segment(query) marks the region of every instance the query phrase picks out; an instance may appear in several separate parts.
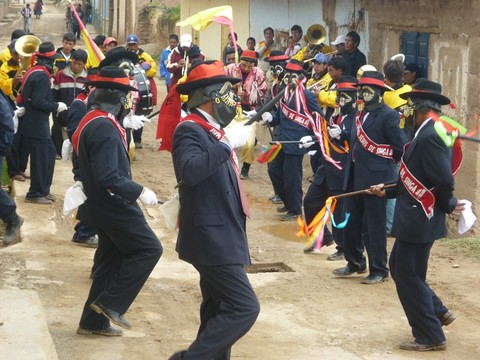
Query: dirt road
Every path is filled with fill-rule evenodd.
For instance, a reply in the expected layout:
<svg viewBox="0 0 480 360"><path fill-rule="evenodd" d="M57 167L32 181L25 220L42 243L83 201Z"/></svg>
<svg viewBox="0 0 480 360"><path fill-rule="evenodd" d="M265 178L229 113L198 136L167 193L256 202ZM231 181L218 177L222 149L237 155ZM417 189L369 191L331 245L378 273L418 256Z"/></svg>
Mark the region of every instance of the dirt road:
<svg viewBox="0 0 480 360"><path fill-rule="evenodd" d="M480 359L480 293L479 282L480 264L465 258L451 255L447 248L438 243L433 248L428 277L431 285L458 316L457 320L446 329L448 351L425 354L402 352L397 344L411 339L410 329L396 294L393 281L377 285L362 285L358 276L345 279L334 278L331 271L344 263L327 261L325 257L335 251L329 247L321 255L303 255L304 239L295 238L296 224L278 222L274 206L267 201L272 191L264 165L253 164L250 179L244 181L252 211L252 218L247 225L253 264L281 263L276 267L292 271L253 273L249 275L262 307L258 321L252 329L233 349L232 359L302 360L307 359L465 359ZM89 337L76 335L79 318L90 284L89 276L94 250L70 242L73 231L74 220L62 217L62 201L65 191L73 182L69 163L56 162L53 192L58 198L54 206L31 205L23 202L28 183L16 183L16 199L20 214L26 218L22 230L23 242L8 248L0 248L0 289L33 289L39 294L59 359L70 360L124 359L133 360L167 359L170 354L187 346L196 336L200 298L197 273L191 266L179 260L174 250L176 232L166 230L158 208L144 208L147 219L164 245L164 253L153 273L126 316L133 323L133 329L120 338ZM154 139L155 121L145 127L143 149L137 151L133 167L134 180L154 190L163 200L175 194L173 170L169 153L157 152L158 144ZM62 13L46 1L42 20L32 20L32 30L44 40L49 39L59 46L65 27ZM165 96L164 87L160 82L159 100ZM12 311L22 311L12 304ZM29 360L38 358L33 352Z"/></svg>

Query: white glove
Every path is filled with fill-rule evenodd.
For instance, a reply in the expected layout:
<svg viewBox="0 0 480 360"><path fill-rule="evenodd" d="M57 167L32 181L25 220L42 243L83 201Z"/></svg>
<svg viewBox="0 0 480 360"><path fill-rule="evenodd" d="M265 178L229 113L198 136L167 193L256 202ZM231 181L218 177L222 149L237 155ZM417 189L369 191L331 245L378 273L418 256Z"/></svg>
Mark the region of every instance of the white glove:
<svg viewBox="0 0 480 360"><path fill-rule="evenodd" d="M273 117L271 113L267 112L266 112L262 114L262 121L261 119L258 123L261 125L265 125L269 123L273 120Z"/></svg>
<svg viewBox="0 0 480 360"><path fill-rule="evenodd" d="M334 125L329 125L328 132L330 137L338 140L340 139L341 131L341 130L340 126L333 124Z"/></svg>
<svg viewBox="0 0 480 360"><path fill-rule="evenodd" d="M312 136L303 136L299 141L299 148L304 148L306 149L310 147L315 143L313 140Z"/></svg>
<svg viewBox="0 0 480 360"><path fill-rule="evenodd" d="M23 107L19 107L17 106L16 110L14 112L17 117L22 117L25 113L25 108Z"/></svg>
<svg viewBox="0 0 480 360"><path fill-rule="evenodd" d="M156 205L158 204L158 200L156 194L151 190L145 187L144 188L139 198L142 203L147 206L148 205Z"/></svg>
<svg viewBox="0 0 480 360"><path fill-rule="evenodd" d="M59 113L67 110L68 109L67 105L63 102L58 102L57 113Z"/></svg>
<svg viewBox="0 0 480 360"><path fill-rule="evenodd" d="M73 151L73 146L69 139L65 139L62 145L61 155L62 153L62 159L63 161L67 161L70 159L72 151Z"/></svg>
<svg viewBox="0 0 480 360"><path fill-rule="evenodd" d="M253 130L253 127L250 125L245 126L241 124L231 126L225 129L225 136L228 140L230 144L233 149L240 147L246 144L247 141Z"/></svg>
<svg viewBox="0 0 480 360"><path fill-rule="evenodd" d="M14 134L16 134L18 129L19 120L17 115L15 114L12 119L13 119L14 129Z"/></svg>
<svg viewBox="0 0 480 360"><path fill-rule="evenodd" d="M143 118L144 118L149 121L145 116L141 116L133 115L133 113L129 113L124 119L123 122L123 126L126 130L128 128L130 129L137 130L143 127L144 126L144 122Z"/></svg>
<svg viewBox="0 0 480 360"><path fill-rule="evenodd" d="M246 111L244 109L243 113L248 120L252 119L251 118L257 114L256 110Z"/></svg>
<svg viewBox="0 0 480 360"><path fill-rule="evenodd" d="M64 201L63 212L64 216L68 216L73 213L74 210L84 203L87 198L83 190L83 185L81 181L76 181L73 186L69 187L66 191Z"/></svg>

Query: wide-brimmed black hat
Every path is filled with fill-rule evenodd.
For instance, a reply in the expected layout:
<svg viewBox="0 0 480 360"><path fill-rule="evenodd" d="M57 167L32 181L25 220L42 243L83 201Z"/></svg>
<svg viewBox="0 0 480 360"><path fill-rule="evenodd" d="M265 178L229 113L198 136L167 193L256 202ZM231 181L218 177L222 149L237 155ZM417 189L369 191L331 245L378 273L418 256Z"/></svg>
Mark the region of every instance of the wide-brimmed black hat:
<svg viewBox="0 0 480 360"><path fill-rule="evenodd" d="M306 76L308 74L307 73L303 67L304 66L304 62L292 58L286 63L285 68L285 72L296 73L302 74Z"/></svg>
<svg viewBox="0 0 480 360"><path fill-rule="evenodd" d="M133 52L129 51L124 47L120 46L118 46L108 51L104 59L100 62L99 67L102 68L111 64L123 58L125 58L131 60L133 64L137 64L139 60L137 54Z"/></svg>
<svg viewBox="0 0 480 360"><path fill-rule="evenodd" d="M431 81L426 79L420 78L413 84L412 91L400 94L401 99L415 98L431 100L438 102L441 105L448 105L451 101L446 96L442 95L441 96L442 88L441 84Z"/></svg>
<svg viewBox="0 0 480 360"><path fill-rule="evenodd" d="M54 59L60 57L61 55L57 53L54 44L51 42L45 42L41 44L40 43L38 50L33 54L37 57L41 57L45 58Z"/></svg>
<svg viewBox="0 0 480 360"><path fill-rule="evenodd" d="M290 59L291 58L284 54L284 52L276 50L273 50L268 57L264 58L264 61L267 62L271 63L280 62L284 62Z"/></svg>
<svg viewBox="0 0 480 360"><path fill-rule="evenodd" d="M233 84L240 82L242 79L227 76L223 63L217 60L207 61L199 62L191 66L187 73L186 81L177 85L177 91L181 94L188 94L195 89L216 83L223 83L228 81Z"/></svg>
<svg viewBox="0 0 480 360"><path fill-rule="evenodd" d="M336 91L345 92L357 92L357 86L358 82L357 78L349 75L340 76L335 89Z"/></svg>
<svg viewBox="0 0 480 360"><path fill-rule="evenodd" d="M392 88L385 85L384 75L380 72L376 71L364 71L358 82L358 86L367 85L374 86L381 89L385 91L392 90Z"/></svg>
<svg viewBox="0 0 480 360"><path fill-rule="evenodd" d="M112 89L124 90L129 91L139 91L135 87L130 86L130 80L128 76L122 68L115 66L105 66L95 75L91 76L91 80L88 81L88 84L97 88Z"/></svg>

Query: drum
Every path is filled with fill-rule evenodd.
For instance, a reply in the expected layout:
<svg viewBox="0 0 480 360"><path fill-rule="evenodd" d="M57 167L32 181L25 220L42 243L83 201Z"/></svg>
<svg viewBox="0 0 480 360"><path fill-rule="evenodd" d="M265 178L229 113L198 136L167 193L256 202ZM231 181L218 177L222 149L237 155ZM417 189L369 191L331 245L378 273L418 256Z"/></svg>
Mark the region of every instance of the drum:
<svg viewBox="0 0 480 360"><path fill-rule="evenodd" d="M144 70L139 65L135 65L134 70L134 77L137 84L138 90L138 94L139 100L136 106L135 115L149 115L152 111L153 107L152 102L152 93L150 87L150 83L146 75Z"/></svg>

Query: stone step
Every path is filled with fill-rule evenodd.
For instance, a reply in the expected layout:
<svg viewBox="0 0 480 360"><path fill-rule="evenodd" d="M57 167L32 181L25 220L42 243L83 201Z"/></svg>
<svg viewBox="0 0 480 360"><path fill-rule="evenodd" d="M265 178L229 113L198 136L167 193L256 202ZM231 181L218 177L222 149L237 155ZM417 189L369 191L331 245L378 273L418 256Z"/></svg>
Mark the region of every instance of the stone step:
<svg viewBox="0 0 480 360"><path fill-rule="evenodd" d="M30 290L8 289L2 289L0 292L0 346L2 359L56 360L58 360L56 350L48 328L43 308L41 304L40 299L36 291Z"/></svg>

